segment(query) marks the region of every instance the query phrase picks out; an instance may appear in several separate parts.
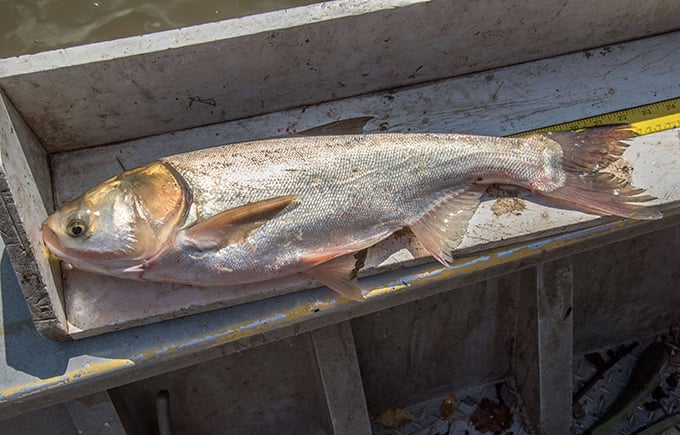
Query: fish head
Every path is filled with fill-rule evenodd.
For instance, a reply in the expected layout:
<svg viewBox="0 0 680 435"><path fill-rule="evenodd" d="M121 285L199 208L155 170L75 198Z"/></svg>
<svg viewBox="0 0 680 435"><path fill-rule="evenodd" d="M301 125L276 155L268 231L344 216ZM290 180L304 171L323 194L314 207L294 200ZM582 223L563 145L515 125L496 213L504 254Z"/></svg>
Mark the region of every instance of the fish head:
<svg viewBox="0 0 680 435"><path fill-rule="evenodd" d="M147 165L127 171L103 182L48 216L41 226L42 237L48 249L58 257L79 269L116 276L126 276L126 270L145 264L170 246L176 233L184 223L191 201L190 191L179 173L166 163L154 162Z"/></svg>

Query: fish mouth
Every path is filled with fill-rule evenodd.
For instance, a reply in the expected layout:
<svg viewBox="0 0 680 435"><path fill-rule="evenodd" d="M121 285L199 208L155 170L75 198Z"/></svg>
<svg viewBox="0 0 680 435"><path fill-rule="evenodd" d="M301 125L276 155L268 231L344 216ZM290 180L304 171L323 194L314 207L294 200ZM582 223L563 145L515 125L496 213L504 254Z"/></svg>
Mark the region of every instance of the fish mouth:
<svg viewBox="0 0 680 435"><path fill-rule="evenodd" d="M68 258L61 248L61 245L55 231L49 226L47 220L41 224L40 230L43 242L50 252L60 258Z"/></svg>
<svg viewBox="0 0 680 435"><path fill-rule="evenodd" d="M106 259L106 257L99 252L93 251L82 251L83 255L74 255L68 252L69 251L68 247L63 246L57 234L46 220L41 226L40 229L43 241L45 245L51 253L60 259L67 262L80 265L88 270L92 269L92 267L88 265L92 263L84 258L85 256L90 260L95 260Z"/></svg>

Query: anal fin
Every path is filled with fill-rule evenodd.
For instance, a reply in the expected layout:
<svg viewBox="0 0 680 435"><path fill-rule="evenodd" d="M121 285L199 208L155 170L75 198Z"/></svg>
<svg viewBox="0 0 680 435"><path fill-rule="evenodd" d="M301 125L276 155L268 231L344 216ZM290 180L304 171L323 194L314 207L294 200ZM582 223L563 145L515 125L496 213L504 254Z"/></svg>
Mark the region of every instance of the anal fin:
<svg viewBox="0 0 680 435"><path fill-rule="evenodd" d="M431 255L445 266L453 261L452 251L461 243L465 234L470 220L478 207L480 198L488 186L480 185L473 185L459 190L433 206L429 211L408 227Z"/></svg>
<svg viewBox="0 0 680 435"><path fill-rule="evenodd" d="M312 268L304 272L309 277L325 285L345 297L354 300L363 300L363 295L357 279L357 274L364 266L367 251L364 249L356 253L340 256Z"/></svg>

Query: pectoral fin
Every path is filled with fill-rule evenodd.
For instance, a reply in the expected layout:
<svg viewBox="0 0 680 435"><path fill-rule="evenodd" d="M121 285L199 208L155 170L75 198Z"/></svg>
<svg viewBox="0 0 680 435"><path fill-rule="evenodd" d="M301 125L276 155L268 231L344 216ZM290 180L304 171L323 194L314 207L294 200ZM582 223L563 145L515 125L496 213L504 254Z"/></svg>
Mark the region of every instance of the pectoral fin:
<svg viewBox="0 0 680 435"><path fill-rule="evenodd" d="M244 243L250 234L275 216L292 203L298 197L295 195L287 195L250 203L222 212L192 226L185 231L185 240L202 250L217 250L229 245Z"/></svg>
<svg viewBox="0 0 680 435"><path fill-rule="evenodd" d="M453 259L452 252L461 242L466 232L470 220L478 207L480 198L487 186L473 185L457 191L434 206L417 221L409 225L410 229L431 255L444 265L448 265Z"/></svg>
<svg viewBox="0 0 680 435"><path fill-rule="evenodd" d="M345 297L354 300L363 300L362 292L357 279L357 275L360 269L364 267L367 251L365 249L356 253L337 257L304 272L308 276L321 283Z"/></svg>

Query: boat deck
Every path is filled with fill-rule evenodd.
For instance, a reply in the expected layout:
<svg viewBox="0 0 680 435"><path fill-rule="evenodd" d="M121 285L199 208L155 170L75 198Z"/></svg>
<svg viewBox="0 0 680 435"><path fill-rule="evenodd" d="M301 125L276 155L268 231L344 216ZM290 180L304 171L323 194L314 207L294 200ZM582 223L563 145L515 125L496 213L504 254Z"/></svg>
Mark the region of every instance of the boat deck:
<svg viewBox="0 0 680 435"><path fill-rule="evenodd" d="M270 291L267 298L218 309L230 292L197 295L195 289L180 288L173 296L192 315L98 335L134 323L162 320L165 313L153 311L156 298L122 286L114 297L135 308L118 326L115 319L124 310L96 310L116 305L106 285L64 299L75 342L48 341L36 332L6 251L2 253L0 283L0 419L25 414L6 421L10 428L38 427L46 421L70 421L80 430L105 426L114 434L138 423L142 433L149 422L130 423L119 409L142 403L153 412L164 407L159 391L168 390L171 406L181 406L174 399L223 401L239 412L228 414L234 426L258 431L284 424L302 432L370 433L372 419L385 409L431 403L451 392L471 391L511 379L516 383L522 401L521 414L552 434L572 425L573 361L580 361L584 354L634 339L653 337L678 322L680 302L676 273L680 240L680 132L677 128L635 138L623 158L632 163L634 184L648 188L665 214L662 220L644 222L600 217L548 207L526 200L525 211L497 216L490 210L496 198L486 198L470 225L460 258L448 268L432 262L419 249L402 249L374 264L383 270L360 281L370 292L364 302L345 301L326 288L312 288L312 283L288 283ZM98 154L81 154L92 166L113 159L130 166L191 142L204 146L269 136L273 127L300 131L336 119L373 115L365 131L427 131L506 135L680 96L680 32L668 34L413 86L110 145ZM86 184L93 172L70 174L74 182L57 190L57 204ZM55 157L53 169L56 179L71 171L68 161L75 153ZM223 424L227 415L210 407L202 411L197 404L191 417L206 418L206 411L215 411L214 424ZM228 394L200 400L212 381ZM309 414L290 412L306 403L320 408ZM175 421L176 433L190 433L188 423ZM243 295L235 295L229 304L243 301ZM99 177L119 163L109 163ZM192 394L188 384L201 387Z"/></svg>

